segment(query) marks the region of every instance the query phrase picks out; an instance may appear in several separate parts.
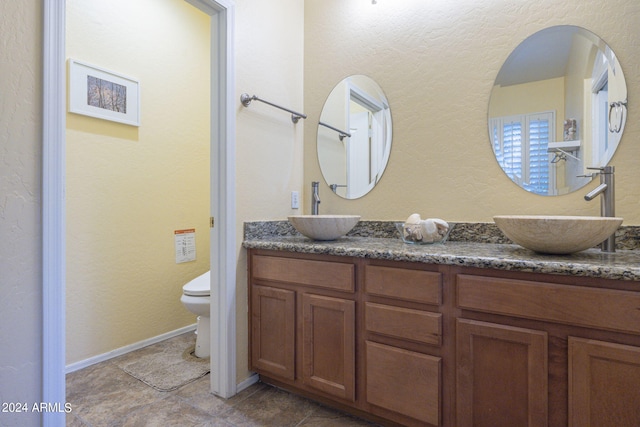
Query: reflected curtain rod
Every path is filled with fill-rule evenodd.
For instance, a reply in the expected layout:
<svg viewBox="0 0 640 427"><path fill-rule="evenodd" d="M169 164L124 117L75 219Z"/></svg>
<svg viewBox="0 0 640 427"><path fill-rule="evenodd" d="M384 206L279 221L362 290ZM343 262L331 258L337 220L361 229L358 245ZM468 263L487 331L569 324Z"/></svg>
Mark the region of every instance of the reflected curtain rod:
<svg viewBox="0 0 640 427"><path fill-rule="evenodd" d="M247 108L251 103L251 101L256 100L277 108L291 113L291 119L293 123L297 123L300 118L306 119L307 115L300 113L294 111L283 107L262 99L255 95L250 96L246 93L242 94L240 99L242 104Z"/></svg>
<svg viewBox="0 0 640 427"><path fill-rule="evenodd" d="M322 122L318 122L319 124L330 129L335 131L340 134L339 137L342 142L344 138L345 137L351 137L351 134L338 129L332 126Z"/></svg>

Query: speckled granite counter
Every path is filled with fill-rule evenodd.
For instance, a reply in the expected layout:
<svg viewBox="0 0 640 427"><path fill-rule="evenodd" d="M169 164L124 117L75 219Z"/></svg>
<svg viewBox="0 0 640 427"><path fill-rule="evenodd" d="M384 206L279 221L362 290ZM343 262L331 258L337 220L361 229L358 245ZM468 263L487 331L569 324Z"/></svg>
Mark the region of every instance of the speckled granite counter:
<svg viewBox="0 0 640 427"><path fill-rule="evenodd" d="M504 238L493 236L494 230L487 231L486 227L494 224L483 224L483 237L467 236L468 240L463 241L452 239L445 244L425 245L413 245L405 244L396 237L380 230L389 228L382 222L378 231L371 233L357 231L335 241L325 242L314 241L291 231L287 222L258 222L245 224L245 239L242 245L246 248L252 248L304 253L359 257L377 259L452 265L503 270L569 275L610 279L640 281L640 250L620 250L612 254L603 253L598 249L592 249L574 254L562 256L540 255L516 245L505 243L483 243L504 240ZM466 227L456 225L460 230Z"/></svg>

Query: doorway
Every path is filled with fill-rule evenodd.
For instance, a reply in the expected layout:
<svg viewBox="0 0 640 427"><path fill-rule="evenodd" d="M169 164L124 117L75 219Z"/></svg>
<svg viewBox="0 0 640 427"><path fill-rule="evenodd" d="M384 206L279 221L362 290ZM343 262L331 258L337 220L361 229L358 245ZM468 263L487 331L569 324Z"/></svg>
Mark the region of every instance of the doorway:
<svg viewBox="0 0 640 427"><path fill-rule="evenodd" d="M211 351L211 392L227 399L236 393L235 338L235 258L236 254L235 227L235 166L234 63L233 58L235 6L232 0L185 0L211 17L211 215L215 220L215 227L210 229L212 284L211 299L218 303L212 305ZM43 382L43 402L65 404L65 152L66 77L65 36L65 1L44 0L43 75L43 256ZM56 412L43 413L43 424L49 426L65 426L65 414Z"/></svg>

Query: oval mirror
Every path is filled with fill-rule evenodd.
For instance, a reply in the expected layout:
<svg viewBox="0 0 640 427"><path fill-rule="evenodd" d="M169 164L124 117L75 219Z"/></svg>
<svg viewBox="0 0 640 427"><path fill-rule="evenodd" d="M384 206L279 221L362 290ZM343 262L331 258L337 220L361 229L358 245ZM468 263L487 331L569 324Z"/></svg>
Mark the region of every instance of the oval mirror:
<svg viewBox="0 0 640 427"><path fill-rule="evenodd" d="M491 94L488 116L490 140L495 157L503 170L511 180L527 191L542 195L563 195L579 189L591 181L593 170L588 169L603 167L610 161L620 141L627 119L627 90L623 73L614 53L598 36L582 28L574 26L555 26L537 32L521 43L507 59L498 74Z"/></svg>
<svg viewBox="0 0 640 427"><path fill-rule="evenodd" d="M333 192L346 199L355 199L363 196L372 190L383 174L389 159L392 141L392 125L390 109L387 99L379 85L369 77L362 75L354 75L346 78L337 84L328 96L321 113L317 134L317 153L319 163L324 179Z"/></svg>

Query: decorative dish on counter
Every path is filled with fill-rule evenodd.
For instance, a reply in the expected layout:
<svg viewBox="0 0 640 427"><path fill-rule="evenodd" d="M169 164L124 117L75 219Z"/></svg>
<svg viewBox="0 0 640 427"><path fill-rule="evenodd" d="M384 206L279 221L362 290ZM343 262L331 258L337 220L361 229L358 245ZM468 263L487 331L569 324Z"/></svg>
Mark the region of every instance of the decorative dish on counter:
<svg viewBox="0 0 640 427"><path fill-rule="evenodd" d="M424 237L419 233L415 233L415 224L400 223L395 223L401 239L404 243L418 245L442 244L446 242L455 224L448 224L448 228L440 230L437 234L432 234L428 236Z"/></svg>

